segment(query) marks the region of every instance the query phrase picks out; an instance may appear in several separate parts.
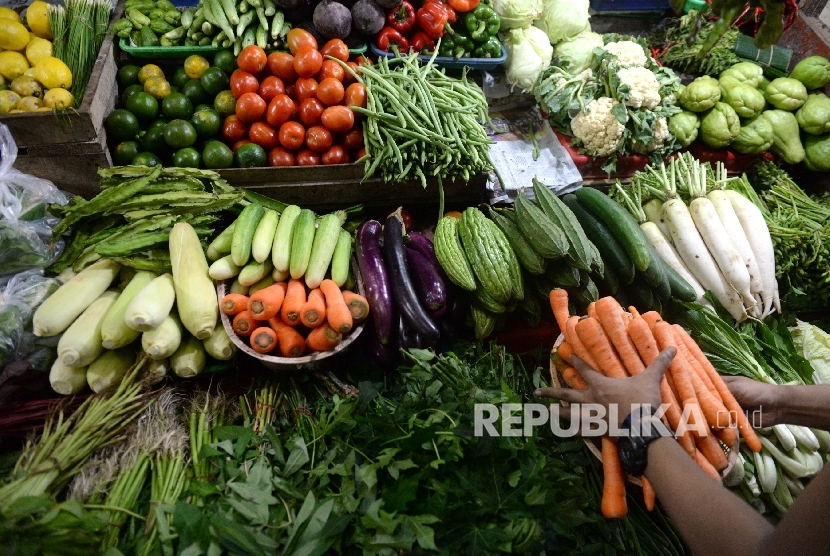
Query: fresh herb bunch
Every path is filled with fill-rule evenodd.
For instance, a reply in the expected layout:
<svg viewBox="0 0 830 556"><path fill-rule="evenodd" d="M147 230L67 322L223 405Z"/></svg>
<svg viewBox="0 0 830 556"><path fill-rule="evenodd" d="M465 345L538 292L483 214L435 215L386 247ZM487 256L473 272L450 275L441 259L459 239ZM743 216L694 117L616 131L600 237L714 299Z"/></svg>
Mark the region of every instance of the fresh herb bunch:
<svg viewBox="0 0 830 556"><path fill-rule="evenodd" d="M715 23L702 17L696 10L692 10L678 18L666 18L658 31L647 38L650 47L659 51L657 58L660 62L678 71L698 75L717 75L742 60L734 52L739 33L738 27L730 27L703 59L698 57L715 26Z"/></svg>

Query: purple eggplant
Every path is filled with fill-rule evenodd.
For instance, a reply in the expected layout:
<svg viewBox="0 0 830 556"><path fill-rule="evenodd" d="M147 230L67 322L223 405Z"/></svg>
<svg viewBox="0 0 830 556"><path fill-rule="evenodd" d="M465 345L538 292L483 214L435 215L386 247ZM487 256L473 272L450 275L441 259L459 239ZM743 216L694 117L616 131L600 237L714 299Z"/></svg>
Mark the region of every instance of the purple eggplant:
<svg viewBox="0 0 830 556"><path fill-rule="evenodd" d="M359 267L364 283L367 300L371 309L370 314L374 323L378 341L384 345L390 343L394 333L393 327L394 309L393 296L387 271L379 245L379 237L382 229L379 221L371 220L362 224L357 233L356 252Z"/></svg>
<svg viewBox="0 0 830 556"><path fill-rule="evenodd" d="M401 349L420 349L424 347L424 343L419 333L412 327L408 325L401 319L399 323L398 332L398 336L399 344Z"/></svg>
<svg viewBox="0 0 830 556"><path fill-rule="evenodd" d="M422 303L427 310L434 313L445 308L446 304L446 290L445 283L441 278L436 269L424 255L417 251L408 247L405 248L410 274L416 282L416 286Z"/></svg>
<svg viewBox="0 0 830 556"><path fill-rule="evenodd" d="M387 217L384 227L384 244L383 255L389 275L393 298L404 322L417 331L428 342L432 342L440 336L440 332L436 325L419 300L414 281L408 269L405 250L403 242L403 224L399 212L394 212Z"/></svg>
<svg viewBox="0 0 830 556"><path fill-rule="evenodd" d="M370 334L370 346L374 357L377 362L386 365L392 364L397 361L399 354L396 337L392 337L388 344L381 344L374 328L374 324L369 322ZM395 336L397 336L397 327Z"/></svg>

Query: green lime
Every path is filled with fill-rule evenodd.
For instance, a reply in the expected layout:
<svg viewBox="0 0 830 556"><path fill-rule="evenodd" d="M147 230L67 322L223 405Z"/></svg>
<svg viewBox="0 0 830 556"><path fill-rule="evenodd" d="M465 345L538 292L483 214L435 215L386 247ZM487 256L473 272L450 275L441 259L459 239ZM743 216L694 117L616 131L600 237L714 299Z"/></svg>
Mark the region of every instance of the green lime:
<svg viewBox="0 0 830 556"><path fill-rule="evenodd" d="M165 117L172 119L189 119L193 114L193 105L188 97L181 93L172 93L162 100L162 111Z"/></svg>
<svg viewBox="0 0 830 556"><path fill-rule="evenodd" d="M214 108L221 117L224 118L235 113L237 99L230 90L223 91L216 95L214 102Z"/></svg>
<svg viewBox="0 0 830 556"><path fill-rule="evenodd" d="M200 154L196 149L190 147L177 150L172 157L172 165L176 167L185 167L198 168L200 164Z"/></svg>
<svg viewBox="0 0 830 556"><path fill-rule="evenodd" d="M169 121L163 117L159 117L148 126L146 130L150 130L155 128L159 128L163 131Z"/></svg>
<svg viewBox="0 0 830 556"><path fill-rule="evenodd" d="M150 152L141 152L134 157L132 161L132 165L143 166L147 166L151 167L161 164L161 160L154 154Z"/></svg>
<svg viewBox="0 0 830 556"><path fill-rule="evenodd" d="M122 90L133 84L140 84L138 77L140 67L133 65L125 65L118 70L117 75L117 81L118 85Z"/></svg>
<svg viewBox="0 0 830 556"><path fill-rule="evenodd" d="M168 123L164 131L164 139L167 144L174 149L180 149L191 146L196 142L197 134L193 126L187 120L177 119Z"/></svg>
<svg viewBox="0 0 830 556"><path fill-rule="evenodd" d="M10 90L8 84L4 83L0 83L0 91Z"/></svg>
<svg viewBox="0 0 830 556"><path fill-rule="evenodd" d="M125 107L131 112L143 123L147 123L153 121L158 116L159 108L159 104L156 98L145 92L140 92L132 95L128 98Z"/></svg>
<svg viewBox="0 0 830 556"><path fill-rule="evenodd" d="M187 75L183 67L179 67L174 73L171 82L171 86L177 87L181 89L184 85L190 79Z"/></svg>
<svg viewBox="0 0 830 556"><path fill-rule="evenodd" d="M130 165L134 157L138 154L140 146L137 141L123 141L117 145L113 154L113 163L117 166Z"/></svg>
<svg viewBox="0 0 830 556"><path fill-rule="evenodd" d="M214 169L225 168L229 168L233 166L234 158L234 154L230 148L222 142L217 140L208 140L205 144L202 154L202 158L205 168Z"/></svg>
<svg viewBox="0 0 830 556"><path fill-rule="evenodd" d="M220 68L226 75L231 75L238 67L236 59L231 50L222 50L215 55L213 62L213 66Z"/></svg>
<svg viewBox="0 0 830 556"><path fill-rule="evenodd" d="M218 67L210 67L204 72L200 78L200 82L204 90L208 95L215 96L224 90L229 90L229 80L226 74Z"/></svg>
<svg viewBox="0 0 830 556"><path fill-rule="evenodd" d="M131 112L125 109L115 109L107 118L105 122L105 127L107 132L111 139L118 141L132 140L136 138L140 130L139 122L135 115Z"/></svg>
<svg viewBox="0 0 830 556"><path fill-rule="evenodd" d="M144 92L143 86L139 84L135 84L133 85L129 85L123 92L121 96L122 105L125 106L128 99L132 95L140 92Z"/></svg>
<svg viewBox="0 0 830 556"><path fill-rule="evenodd" d="M245 168L262 167L266 166L266 152L262 147L254 143L246 143L238 148L234 154L234 167Z"/></svg>
<svg viewBox="0 0 830 556"><path fill-rule="evenodd" d="M156 154L160 154L170 149L164 139L164 135L165 127L153 125L140 137L142 151L152 152Z"/></svg>
<svg viewBox="0 0 830 556"><path fill-rule="evenodd" d="M191 79L182 86L180 92L189 98L192 104L195 105L211 102L212 96L207 94L201 84L200 80L196 79Z"/></svg>
<svg viewBox="0 0 830 556"><path fill-rule="evenodd" d="M191 123L195 129L199 138L205 139L215 136L218 132L222 123L222 119L217 112L211 109L207 109L196 112L191 119Z"/></svg>
<svg viewBox="0 0 830 556"><path fill-rule="evenodd" d="M202 110L210 109L211 111L213 108L213 106L206 104L203 103L198 105L194 108L194 114Z"/></svg>

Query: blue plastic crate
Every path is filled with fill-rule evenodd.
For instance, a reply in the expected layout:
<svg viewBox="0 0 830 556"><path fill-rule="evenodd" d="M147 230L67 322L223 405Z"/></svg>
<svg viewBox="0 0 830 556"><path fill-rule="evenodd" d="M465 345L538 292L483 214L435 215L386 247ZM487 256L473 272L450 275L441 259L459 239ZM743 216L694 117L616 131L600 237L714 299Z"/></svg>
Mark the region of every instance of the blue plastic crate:
<svg viewBox="0 0 830 556"><path fill-rule="evenodd" d="M590 5L592 9L598 12L648 11L663 11L671 9L669 0L590 0Z"/></svg>

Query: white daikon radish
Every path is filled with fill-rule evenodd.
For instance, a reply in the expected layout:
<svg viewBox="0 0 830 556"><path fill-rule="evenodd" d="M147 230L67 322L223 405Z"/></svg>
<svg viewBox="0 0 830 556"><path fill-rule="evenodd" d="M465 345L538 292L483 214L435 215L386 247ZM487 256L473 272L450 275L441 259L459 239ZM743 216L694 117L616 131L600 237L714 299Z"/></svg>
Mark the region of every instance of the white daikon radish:
<svg viewBox="0 0 830 556"><path fill-rule="evenodd" d="M757 293L762 292L763 286L758 265L751 247L744 231L738 219L729 197L724 190L711 190L706 197L711 201L727 234L743 258L750 277L750 292Z"/></svg>
<svg viewBox="0 0 830 556"><path fill-rule="evenodd" d="M657 199L653 199L644 205L643 204L642 209L648 221L656 224L667 240L670 239L670 232L662 217L662 201Z"/></svg>
<svg viewBox="0 0 830 556"><path fill-rule="evenodd" d="M697 295L697 301L709 305L704 298L705 290L683 262L677 252L666 237L660 230L658 225L650 221L640 225L647 238L651 243L662 260L678 273L682 278L686 280L695 291Z"/></svg>

